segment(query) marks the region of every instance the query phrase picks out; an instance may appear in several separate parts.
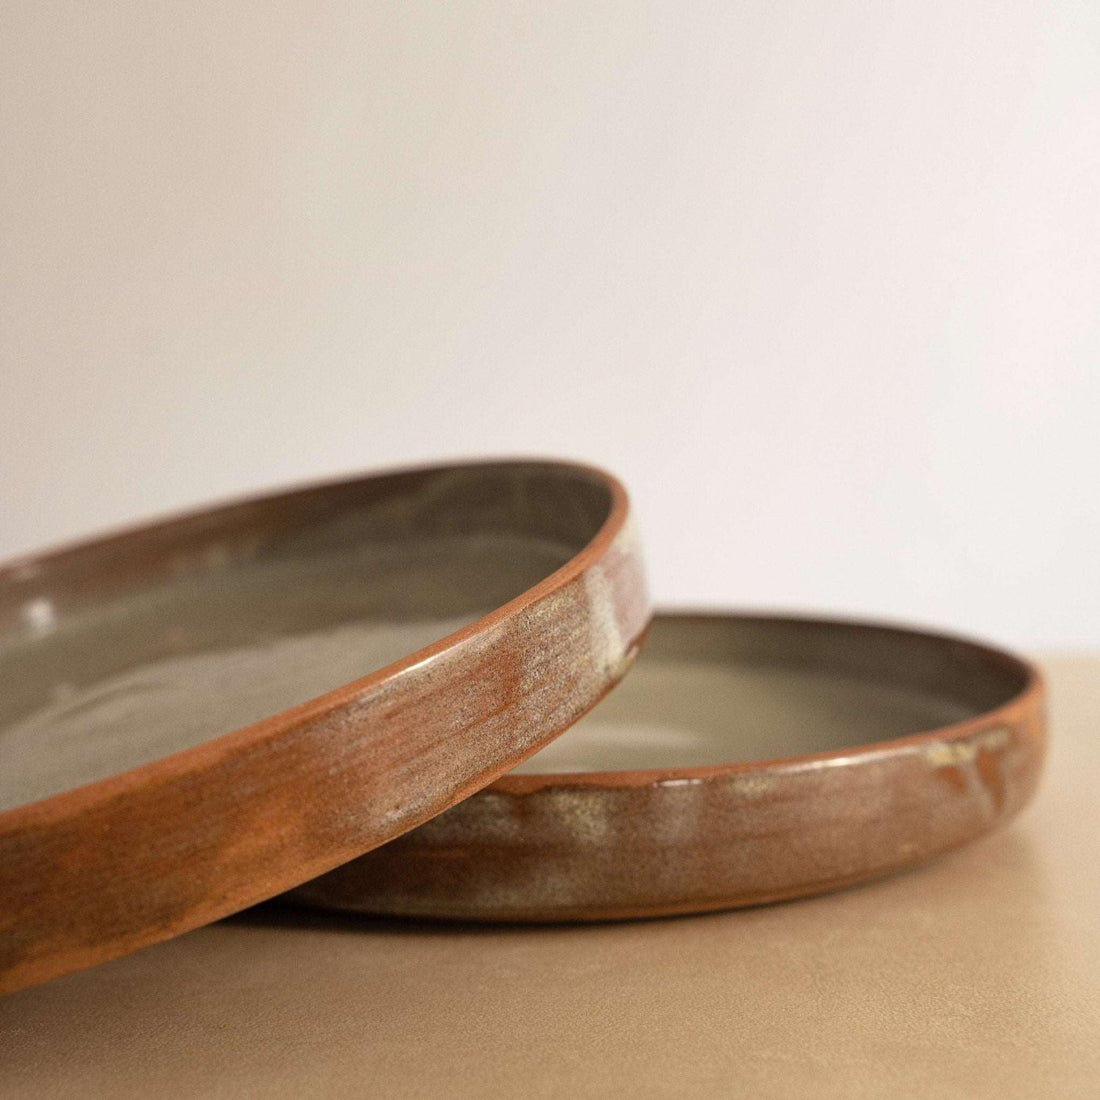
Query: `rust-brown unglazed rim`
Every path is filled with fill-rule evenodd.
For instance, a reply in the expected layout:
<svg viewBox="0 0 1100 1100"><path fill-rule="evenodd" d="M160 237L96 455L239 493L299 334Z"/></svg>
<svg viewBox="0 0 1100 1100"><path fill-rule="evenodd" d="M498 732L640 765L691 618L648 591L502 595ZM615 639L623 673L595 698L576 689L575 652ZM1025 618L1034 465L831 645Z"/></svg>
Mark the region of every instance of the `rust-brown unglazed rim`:
<svg viewBox="0 0 1100 1100"><path fill-rule="evenodd" d="M347 515L359 517L356 537L415 541L424 533L490 538L516 534L563 548L559 565L517 596L422 649L302 704L141 766L0 812L0 990L11 991L108 960L250 906L351 859L423 822L503 773L570 725L617 681L632 660L650 618L644 578L625 491L602 471L566 463L524 460L450 465L386 473L318 485L200 512L11 564L0 569L0 640L32 645L36 611L45 605L56 620L188 572L222 569L235 561L260 558L322 527L338 539Z"/></svg>
<svg viewBox="0 0 1100 1100"><path fill-rule="evenodd" d="M636 682L658 642L677 655L708 661L776 663L840 674L967 701L968 718L922 732L790 758L644 770L506 775L468 800L397 840L292 892L290 900L307 905L398 916L475 921L579 921L658 916L755 905L825 892L912 866L964 844L1011 819L1030 799L1038 781L1046 745L1045 687L1036 667L1010 654L963 639L890 626L805 618L704 613L655 615L650 641L637 667L609 701L618 703ZM728 714L731 727L748 716Z"/></svg>

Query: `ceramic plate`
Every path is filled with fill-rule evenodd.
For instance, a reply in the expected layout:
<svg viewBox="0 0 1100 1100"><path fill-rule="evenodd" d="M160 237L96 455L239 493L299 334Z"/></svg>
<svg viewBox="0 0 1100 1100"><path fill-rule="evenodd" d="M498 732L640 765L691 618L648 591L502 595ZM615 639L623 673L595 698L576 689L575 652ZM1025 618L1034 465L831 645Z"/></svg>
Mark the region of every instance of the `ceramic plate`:
<svg viewBox="0 0 1100 1100"><path fill-rule="evenodd" d="M100 962L223 916L315 876L414 827L507 770L571 724L623 675L649 619L644 584L623 489L607 474L571 465L523 461L433 468L353 479L217 508L12 564L0 570L0 989L10 990Z"/></svg>
<svg viewBox="0 0 1100 1100"><path fill-rule="evenodd" d="M295 891L293 899L311 905L384 914L472 920L551 921L653 916L757 904L827 891L910 866L966 843L1011 819L1035 790L1045 747L1044 689L1038 671L1017 657L959 638L854 622L712 614L659 615L642 658L624 682L588 717L516 771L411 833Z"/></svg>

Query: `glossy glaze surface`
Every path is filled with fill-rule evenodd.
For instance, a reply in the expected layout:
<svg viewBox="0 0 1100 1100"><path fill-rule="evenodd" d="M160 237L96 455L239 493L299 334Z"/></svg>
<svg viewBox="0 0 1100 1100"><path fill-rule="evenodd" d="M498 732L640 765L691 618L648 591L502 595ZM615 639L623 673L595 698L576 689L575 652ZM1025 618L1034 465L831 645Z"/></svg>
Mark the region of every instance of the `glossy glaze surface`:
<svg viewBox="0 0 1100 1100"><path fill-rule="evenodd" d="M911 865L967 842L1013 817L1035 790L1045 750L1044 690L1037 671L1010 655L955 638L855 623L713 614L657 616L643 656L628 679L589 716L524 766L410 834L293 892L295 901L377 913L477 920L580 920L654 915L748 905L822 892Z"/></svg>
<svg viewBox="0 0 1100 1100"><path fill-rule="evenodd" d="M14 989L133 950L269 897L412 828L503 772L571 724L625 672L649 619L644 580L623 490L613 479L585 467L523 461L428 469L356 479L219 508L11 565L0 572L0 989Z"/></svg>

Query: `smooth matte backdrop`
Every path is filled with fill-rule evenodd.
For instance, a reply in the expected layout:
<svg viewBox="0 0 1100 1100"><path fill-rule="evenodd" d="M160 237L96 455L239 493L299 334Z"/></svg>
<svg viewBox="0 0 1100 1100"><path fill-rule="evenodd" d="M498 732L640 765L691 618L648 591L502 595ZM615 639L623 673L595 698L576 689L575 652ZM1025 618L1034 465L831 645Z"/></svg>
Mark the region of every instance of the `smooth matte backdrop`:
<svg viewBox="0 0 1100 1100"><path fill-rule="evenodd" d="M634 491L656 594L660 602L830 609L934 623L1025 646L1100 644L1100 201L1100 5L1088 2L527 3L139 2L13 0L0 11L0 556L214 498L344 471L474 454L549 453L588 459L615 469Z"/></svg>

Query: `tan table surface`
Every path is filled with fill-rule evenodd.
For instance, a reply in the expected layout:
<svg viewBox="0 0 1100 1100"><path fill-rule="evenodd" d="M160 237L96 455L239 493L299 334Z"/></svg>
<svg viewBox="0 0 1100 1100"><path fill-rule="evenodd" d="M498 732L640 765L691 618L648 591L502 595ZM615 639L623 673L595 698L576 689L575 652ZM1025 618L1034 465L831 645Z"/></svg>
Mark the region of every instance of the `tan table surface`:
<svg viewBox="0 0 1100 1100"><path fill-rule="evenodd" d="M1100 773L1100 658L1061 656L1046 661L1053 688L1053 755L1037 802L1008 830L924 869L832 896L737 913L605 926L479 930L322 918L259 910L90 971L0 1000L0 1097L338 1096L406 1097L671 1096L1100 1097L1100 862L1094 801Z"/></svg>

